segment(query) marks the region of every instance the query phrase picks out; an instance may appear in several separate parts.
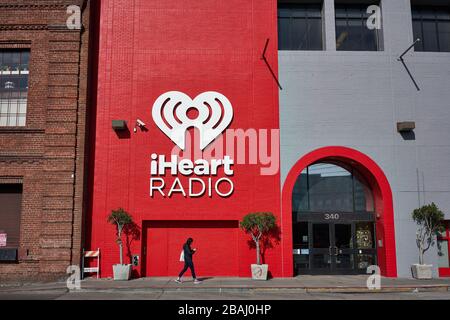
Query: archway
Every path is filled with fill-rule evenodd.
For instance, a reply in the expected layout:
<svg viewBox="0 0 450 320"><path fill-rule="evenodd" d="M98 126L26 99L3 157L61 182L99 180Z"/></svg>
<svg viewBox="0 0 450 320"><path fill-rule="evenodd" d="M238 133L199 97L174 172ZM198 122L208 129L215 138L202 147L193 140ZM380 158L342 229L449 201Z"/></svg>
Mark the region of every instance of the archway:
<svg viewBox="0 0 450 320"><path fill-rule="evenodd" d="M367 183L370 187L375 209L376 243L377 263L380 267L382 275L390 277L397 277L396 262L395 235L394 226L392 191L385 175L381 169L374 161L364 154L351 148L334 146L321 148L311 152L300 159L291 169L284 183L282 195L282 219L281 224L283 235L283 273L287 276L292 276L294 272L292 221L293 214L292 195L295 185L301 173L309 166L319 162L326 163L336 163L343 164L354 169Z"/></svg>

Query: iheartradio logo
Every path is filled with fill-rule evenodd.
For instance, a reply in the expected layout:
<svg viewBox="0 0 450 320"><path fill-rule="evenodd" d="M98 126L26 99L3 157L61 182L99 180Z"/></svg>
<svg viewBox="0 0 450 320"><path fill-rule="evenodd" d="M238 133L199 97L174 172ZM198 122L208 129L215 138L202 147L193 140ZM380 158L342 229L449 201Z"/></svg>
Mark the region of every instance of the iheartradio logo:
<svg viewBox="0 0 450 320"><path fill-rule="evenodd" d="M170 152L171 156L152 154L151 161L151 189L163 194L164 188L168 188L167 184L163 177L168 170L172 176L194 176L206 175L214 177L218 174L233 177L233 165L259 165L261 175L276 175L279 171L279 129L275 128L243 128L228 129L234 115L233 107L229 99L219 92L211 91L204 92L198 95L193 99L185 93L178 91L169 91L159 96L154 103L152 109L152 117L158 128L175 144ZM182 189L181 182L177 178L165 196ZM220 178L216 181L209 181L213 184L217 183L223 185L229 182L231 193L234 187L232 181L225 177ZM218 194L228 194L228 191L218 190ZM193 128L198 129L193 131L193 137L188 129ZM190 112L193 108L196 112L195 117ZM186 192L186 194L193 196L197 193ZM198 183L195 177L192 184Z"/></svg>
<svg viewBox="0 0 450 320"><path fill-rule="evenodd" d="M187 129L194 127L198 129L200 138L200 149L203 150L219 136L229 125L233 118L233 110L231 102L221 93L210 91L202 93L193 99L184 93L177 91L171 91L165 93L158 97L153 106L152 111L153 120L163 133L167 135L181 150L185 150L186 142L185 143ZM198 115L193 119L188 116L189 109L197 109Z"/></svg>

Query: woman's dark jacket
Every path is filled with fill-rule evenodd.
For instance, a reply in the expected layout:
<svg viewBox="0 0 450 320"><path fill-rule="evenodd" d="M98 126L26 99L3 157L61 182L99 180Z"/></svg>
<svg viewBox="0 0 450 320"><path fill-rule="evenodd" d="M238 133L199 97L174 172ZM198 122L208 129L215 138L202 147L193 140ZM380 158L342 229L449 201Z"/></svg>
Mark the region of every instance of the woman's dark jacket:
<svg viewBox="0 0 450 320"><path fill-rule="evenodd" d="M189 244L185 243L183 246L184 257L185 261L192 261L192 255L196 252L192 250Z"/></svg>

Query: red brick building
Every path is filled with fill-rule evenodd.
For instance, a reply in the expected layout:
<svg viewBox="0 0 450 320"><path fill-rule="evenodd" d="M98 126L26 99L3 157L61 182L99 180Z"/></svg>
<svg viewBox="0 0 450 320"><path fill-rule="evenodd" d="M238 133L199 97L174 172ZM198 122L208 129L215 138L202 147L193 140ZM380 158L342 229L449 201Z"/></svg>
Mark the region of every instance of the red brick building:
<svg viewBox="0 0 450 320"><path fill-rule="evenodd" d="M88 77L89 25L91 1L77 0L34 1L30 0L0 0L0 7L0 107L0 195L2 202L0 220L0 279L56 278L65 274L68 265L79 263L82 234L82 220L85 173L86 110L88 106ZM68 29L67 20L71 15L67 10L70 5L79 5L82 25L81 29Z"/></svg>

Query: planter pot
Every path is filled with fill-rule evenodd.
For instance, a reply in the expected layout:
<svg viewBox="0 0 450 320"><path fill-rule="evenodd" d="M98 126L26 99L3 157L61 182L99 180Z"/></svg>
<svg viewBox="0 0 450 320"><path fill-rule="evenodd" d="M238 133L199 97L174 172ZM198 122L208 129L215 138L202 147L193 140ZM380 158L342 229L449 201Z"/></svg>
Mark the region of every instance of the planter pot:
<svg viewBox="0 0 450 320"><path fill-rule="evenodd" d="M426 265L414 264L411 266L412 274L413 278L418 279L432 279L432 265Z"/></svg>
<svg viewBox="0 0 450 320"><path fill-rule="evenodd" d="M123 265L119 264L115 264L114 266L113 264L113 270L114 280L120 280L125 281L130 279L131 275L131 271L132 267L131 264Z"/></svg>
<svg viewBox="0 0 450 320"><path fill-rule="evenodd" d="M266 264L259 265L257 264L253 264L251 265L252 279L255 280L267 280L268 270L268 265Z"/></svg>

